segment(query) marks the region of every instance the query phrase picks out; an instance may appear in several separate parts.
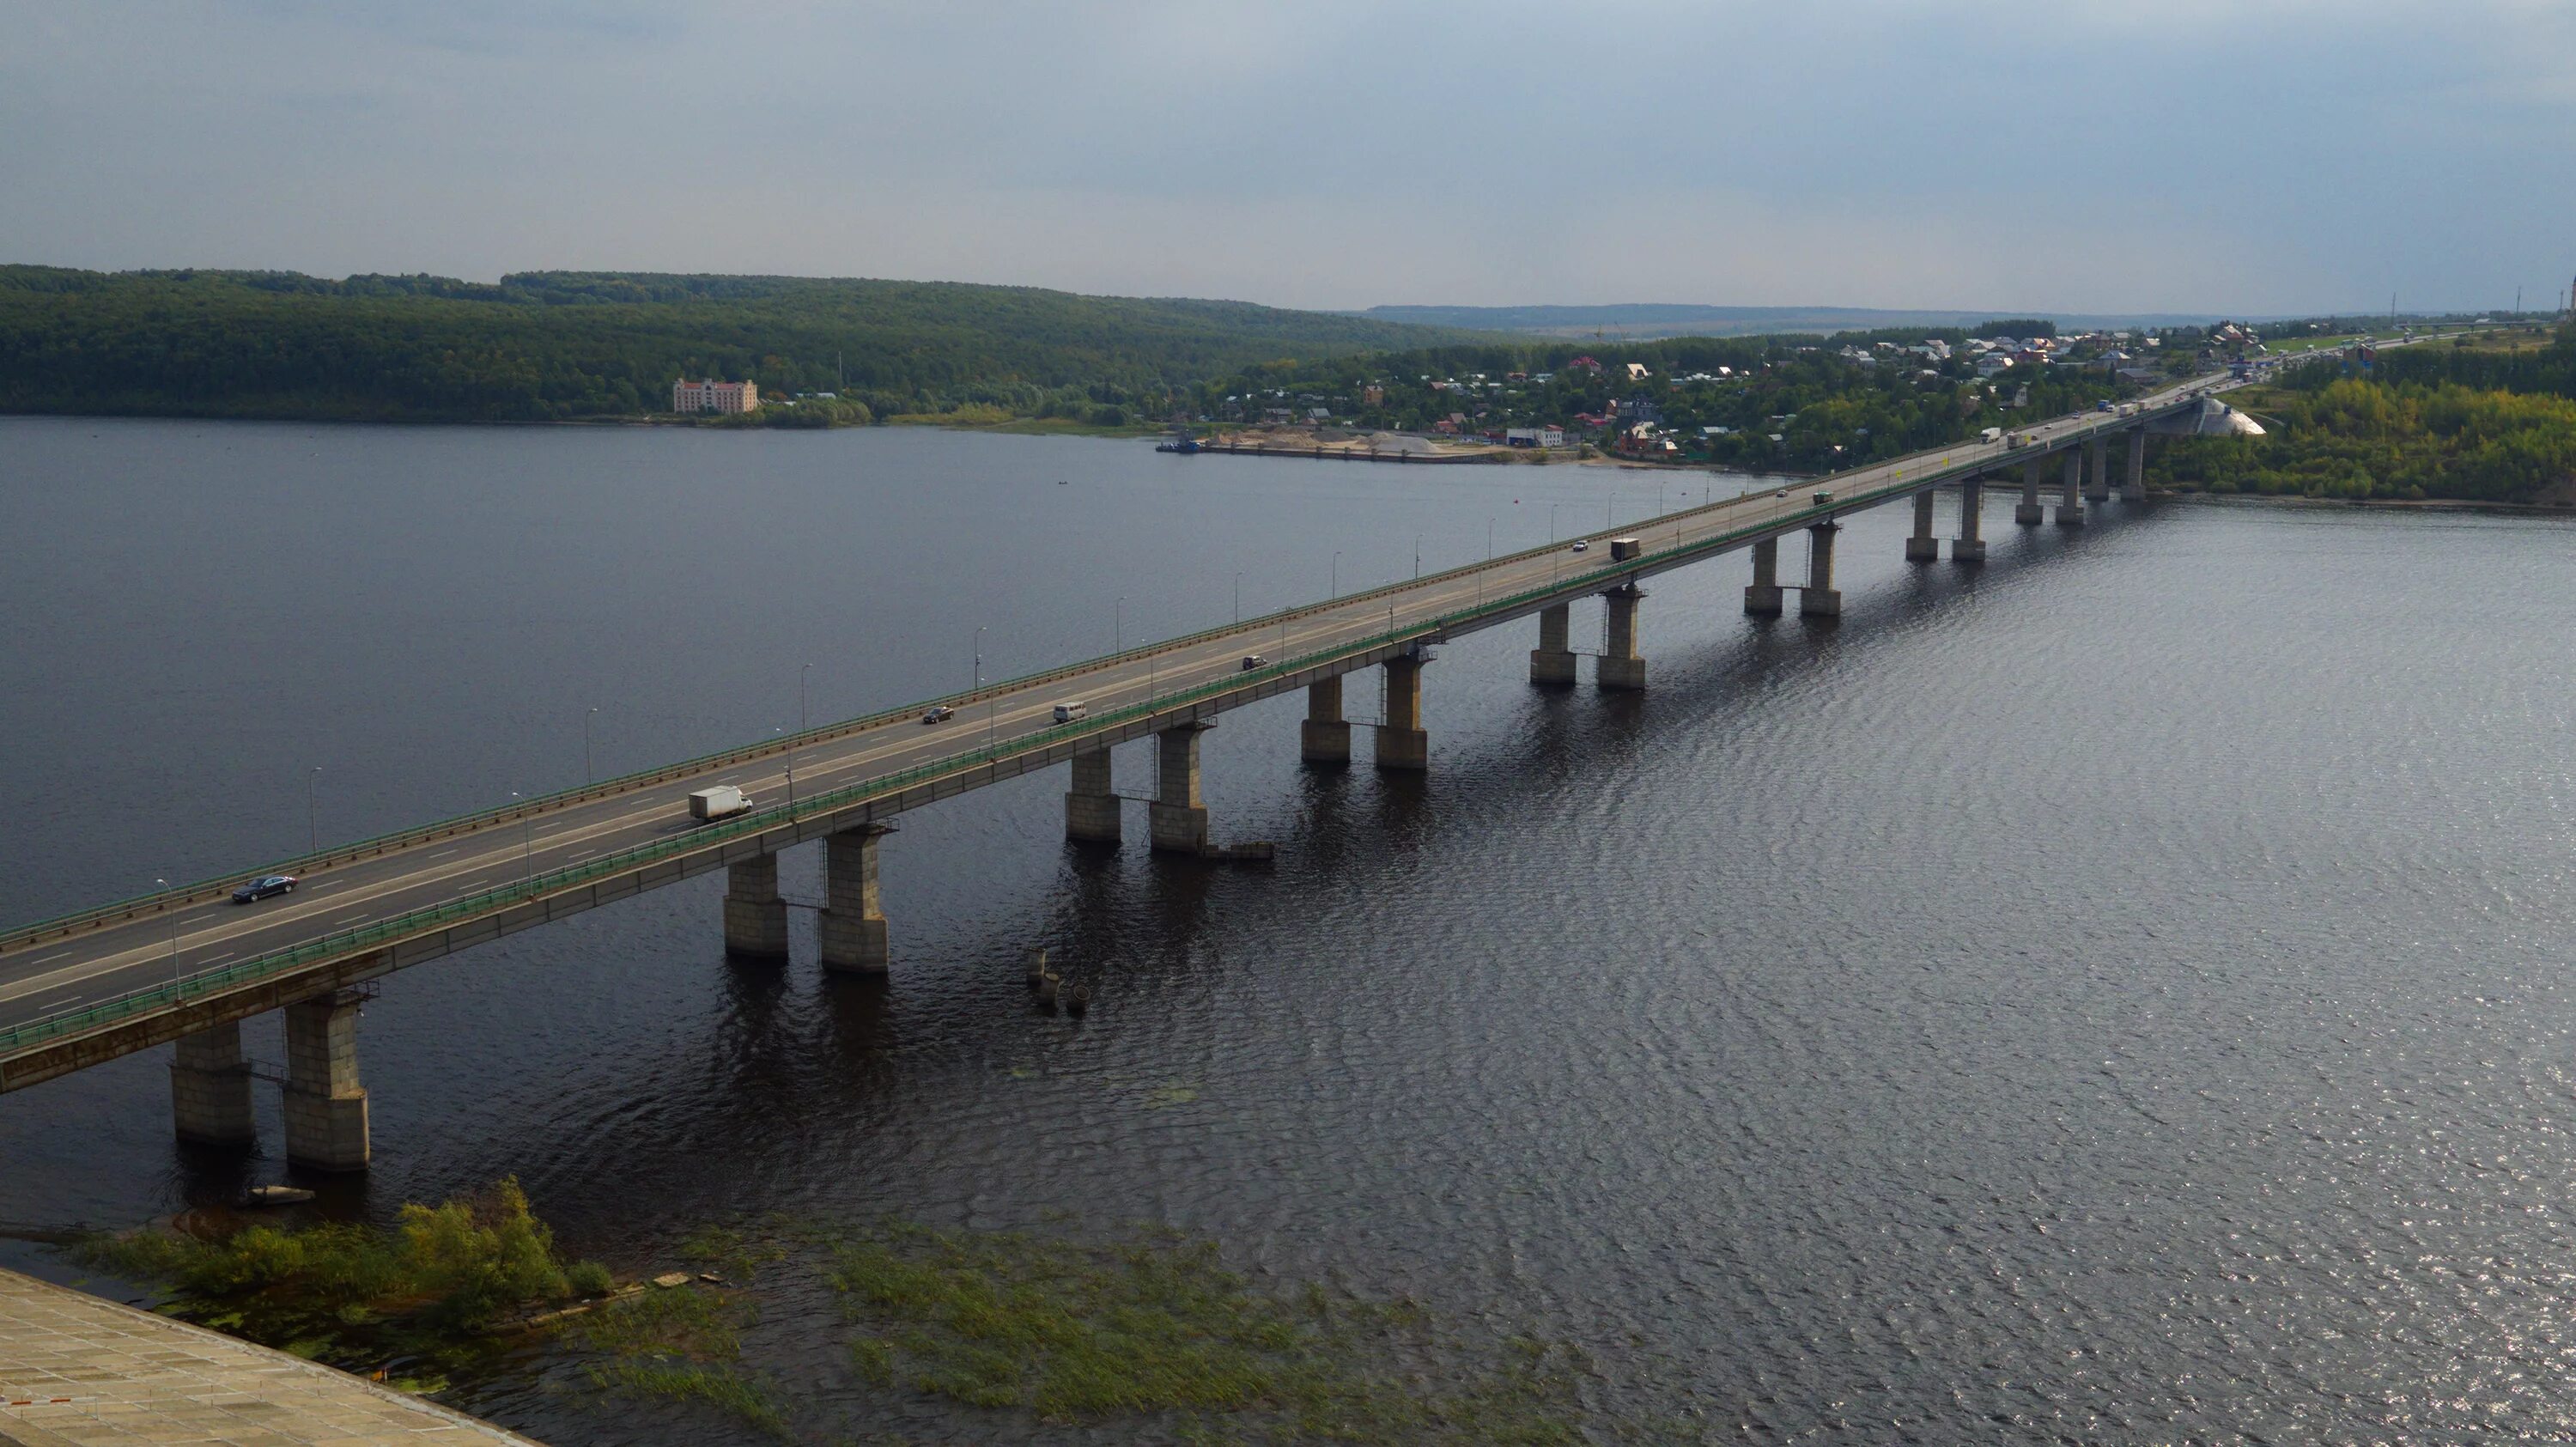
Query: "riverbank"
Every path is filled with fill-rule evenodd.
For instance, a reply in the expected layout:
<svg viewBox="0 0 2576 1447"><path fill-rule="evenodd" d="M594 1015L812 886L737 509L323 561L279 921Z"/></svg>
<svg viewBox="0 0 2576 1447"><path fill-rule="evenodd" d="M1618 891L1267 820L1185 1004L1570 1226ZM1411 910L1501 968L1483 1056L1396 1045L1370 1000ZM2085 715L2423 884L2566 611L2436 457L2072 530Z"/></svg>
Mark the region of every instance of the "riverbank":
<svg viewBox="0 0 2576 1447"><path fill-rule="evenodd" d="M0 1269L0 1440L42 1447L133 1441L205 1443L220 1447L327 1441L351 1447L385 1447L472 1443L487 1447L536 1447L531 1440L430 1401L227 1335Z"/></svg>
<svg viewBox="0 0 2576 1447"><path fill-rule="evenodd" d="M435 1208L408 1205L391 1233L331 1220L225 1228L208 1222L83 1239L73 1258L164 1290L157 1317L0 1272L0 1307L16 1285L189 1334L238 1338L233 1357L263 1348L357 1373L315 1371L353 1393L387 1381L409 1393L446 1392L454 1376L541 1376L570 1369L595 1392L792 1441L832 1427L815 1409L811 1366L788 1388L781 1350L812 1360L817 1329L839 1336L828 1392L847 1420L898 1421L925 1402L1011 1432L1075 1427L1117 1436L1254 1443L1514 1443L1570 1447L1584 1440L1574 1383L1587 1360L1572 1348L1445 1319L1411 1299L1369 1300L1324 1281L1258 1281L1229 1267L1216 1243L1145 1227L1094 1240L1060 1232L937 1229L900 1220L847 1223L772 1219L757 1228L701 1227L678 1247L691 1268L614 1289L597 1267L589 1300L563 1304L574 1290L514 1181ZM0 1381L23 1398L79 1363L76 1354L44 1357L0 1322ZM786 1343L758 1330L767 1306L806 1302L818 1293L836 1304L839 1330L810 1321Z"/></svg>
<svg viewBox="0 0 2576 1447"><path fill-rule="evenodd" d="M2576 518L2576 504L2491 502L2473 499L2430 497L2418 499L2373 497L2367 498L2314 497L2296 494L2252 494L2212 492L2203 489L2150 489L2148 496L2153 500L2248 506L2413 512L2452 512L2542 518ZM2054 497L2054 484L2043 490L2044 496ZM1989 493L2000 491L1990 483Z"/></svg>

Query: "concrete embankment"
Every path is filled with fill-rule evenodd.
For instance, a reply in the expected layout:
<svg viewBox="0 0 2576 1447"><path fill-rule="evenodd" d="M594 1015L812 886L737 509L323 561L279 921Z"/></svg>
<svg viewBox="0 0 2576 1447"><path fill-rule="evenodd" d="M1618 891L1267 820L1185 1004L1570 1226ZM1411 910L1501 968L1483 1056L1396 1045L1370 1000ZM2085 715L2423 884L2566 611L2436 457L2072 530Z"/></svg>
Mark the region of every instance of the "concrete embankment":
<svg viewBox="0 0 2576 1447"><path fill-rule="evenodd" d="M102 1443L319 1444L370 1447L415 1444L419 1447L538 1447L530 1440L450 1409L293 1356L0 1269L0 1441L27 1447L85 1447Z"/></svg>

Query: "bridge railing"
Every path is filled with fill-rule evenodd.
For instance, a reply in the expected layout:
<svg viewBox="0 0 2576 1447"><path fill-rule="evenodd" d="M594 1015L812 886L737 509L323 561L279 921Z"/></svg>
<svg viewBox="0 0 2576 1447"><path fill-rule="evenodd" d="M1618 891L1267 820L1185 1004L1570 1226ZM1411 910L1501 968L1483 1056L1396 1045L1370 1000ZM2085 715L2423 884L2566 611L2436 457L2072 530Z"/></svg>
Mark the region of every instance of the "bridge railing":
<svg viewBox="0 0 2576 1447"><path fill-rule="evenodd" d="M72 1035L314 963L391 944L443 926L493 913L571 888L856 804L922 783L1048 748L1350 656L1421 636L1438 628L1437 621L1416 623L1342 642L1290 659L1092 714L1080 722L1051 726L940 760L883 774L481 891L183 977L81 1008L63 1011L0 1031L0 1058L51 1039Z"/></svg>
<svg viewBox="0 0 2576 1447"><path fill-rule="evenodd" d="M1549 553L1563 544L1552 543L1207 629L810 729L469 813L0 930L2 951L227 895L241 880L267 874L302 874L560 810L570 806L765 759L909 718L936 704L960 709L1011 693L1190 648L1227 636L1254 636L1268 628L1364 602L1378 601L1437 583Z"/></svg>
<svg viewBox="0 0 2576 1447"><path fill-rule="evenodd" d="M1563 542L1548 544L1279 611L964 691L916 702L510 804L496 806L295 857L61 915L0 931L1 951L223 896L244 878L265 874L301 874L556 811L578 804L764 759L902 720L934 704L960 708L1014 692L1189 648L1226 636L1253 636L1270 627L1360 603L1376 601L1555 552ZM1789 515L1791 525L1921 485L1926 475L1947 476L2015 455L2004 451L1960 464L1956 449L1932 472L1905 479L1901 470L1889 485ZM1633 529L1642 531L1728 506L1738 498L1577 536L1596 538ZM1782 530L1780 517L1689 546L1692 552L1720 546L1763 532ZM2080 430L2079 437L2136 425L2136 417L2102 418ZM1986 451L1982 444L1969 444L1967 453Z"/></svg>

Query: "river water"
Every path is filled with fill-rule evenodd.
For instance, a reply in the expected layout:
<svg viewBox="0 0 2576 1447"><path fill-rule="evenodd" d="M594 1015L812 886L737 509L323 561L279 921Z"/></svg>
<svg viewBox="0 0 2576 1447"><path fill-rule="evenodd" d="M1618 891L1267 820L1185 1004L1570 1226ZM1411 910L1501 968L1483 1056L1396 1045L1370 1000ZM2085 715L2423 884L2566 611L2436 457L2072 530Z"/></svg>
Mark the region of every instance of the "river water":
<svg viewBox="0 0 2576 1447"><path fill-rule="evenodd" d="M2570 1358L2571 843L2569 615L2576 533L2555 521L2209 505L2107 508L2083 531L2017 530L1996 498L1983 571L1902 564L1903 508L1860 516L1841 540L1847 615L1835 626L1742 616L1743 555L1656 581L1643 616L1651 689L1638 698L1528 688L1529 624L1455 642L1425 674L1428 778L1301 770L1292 698L1228 715L1203 750L1216 834L1279 842L1268 873L1067 849L1057 777L995 787L909 817L883 853L897 966L883 989L822 976L805 914L787 967L727 964L713 876L389 978L361 1028L378 1163L325 1204L364 1219L515 1173L571 1251L644 1271L708 1220L894 1213L944 1227L1162 1223L1217 1242L1235 1264L1514 1322L1593 1353L1585 1402L1609 1428L1771 1442L2447 1441L2576 1433ZM796 727L884 706L1013 674L1299 601L1469 559L1655 509L1655 477L1600 468L1427 468L1152 454L1141 443L880 430L801 435L595 429L414 429L1 419L0 915L15 921L559 786L603 775ZM0 1100L0 1223L125 1226L281 1172L182 1152L168 1139L166 1053L150 1052ZM457 1387L456 1402L555 1443L760 1440L728 1419L599 1398L535 1362ZM766 1370L828 1396L808 1362L838 1351L828 1308L782 1303L765 1324ZM1087 1020L1031 1014L1017 972L1030 943L1102 991ZM1042 1429L924 1401L903 1426L918 1440L1053 1440ZM65 1280L74 1269L21 1240L0 1261ZM788 856L789 892L814 897L820 860Z"/></svg>

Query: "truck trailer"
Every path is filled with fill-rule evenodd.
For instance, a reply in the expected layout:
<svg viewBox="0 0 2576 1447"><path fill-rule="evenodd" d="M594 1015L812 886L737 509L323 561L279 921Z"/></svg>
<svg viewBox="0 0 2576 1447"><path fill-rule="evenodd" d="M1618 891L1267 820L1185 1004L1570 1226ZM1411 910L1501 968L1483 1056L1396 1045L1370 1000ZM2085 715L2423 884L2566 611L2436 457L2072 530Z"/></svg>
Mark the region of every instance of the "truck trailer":
<svg viewBox="0 0 2576 1447"><path fill-rule="evenodd" d="M704 821L717 820L749 811L753 806L752 800L737 786L721 785L692 792L688 796L691 817Z"/></svg>

